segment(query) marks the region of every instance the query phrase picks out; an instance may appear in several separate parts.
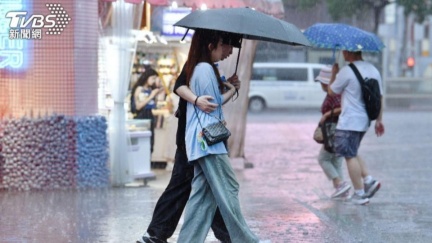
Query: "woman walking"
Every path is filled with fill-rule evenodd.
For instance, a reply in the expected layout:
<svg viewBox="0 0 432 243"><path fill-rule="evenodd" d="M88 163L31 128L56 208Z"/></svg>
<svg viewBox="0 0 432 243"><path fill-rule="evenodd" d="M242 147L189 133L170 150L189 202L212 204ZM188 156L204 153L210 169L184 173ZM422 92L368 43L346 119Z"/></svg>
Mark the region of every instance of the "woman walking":
<svg viewBox="0 0 432 243"><path fill-rule="evenodd" d="M207 236L217 207L218 207L229 232L232 242L252 243L261 242L252 232L243 218L238 197L239 185L230 163L224 142L220 142L210 146L205 142L201 132L202 128L208 125L224 119L221 105L235 94L235 87L228 82L223 83L221 79L217 68L214 63L222 59L222 42L221 33L217 31L197 29L193 36L186 66L187 85L197 96L208 95L214 97L219 106L213 112L205 113L190 103L187 104L187 119L185 143L189 162L194 164L194 178L192 184L192 191L186 206L185 219L177 242L203 243Z"/></svg>
<svg viewBox="0 0 432 243"><path fill-rule="evenodd" d="M351 187L348 183L343 180L343 176L342 167L343 157L338 156L332 151L328 151L323 144L319 152L318 159L319 163L328 179L331 180L335 189L334 193L331 196L332 199L345 199L348 195ZM327 120L337 121L338 117L341 112L341 96L339 95L331 96L327 94L328 89L328 85L331 77L331 67L325 65L320 71L319 75L314 80L321 82L322 89L327 95L324 100L321 108L322 116L320 120L321 126Z"/></svg>

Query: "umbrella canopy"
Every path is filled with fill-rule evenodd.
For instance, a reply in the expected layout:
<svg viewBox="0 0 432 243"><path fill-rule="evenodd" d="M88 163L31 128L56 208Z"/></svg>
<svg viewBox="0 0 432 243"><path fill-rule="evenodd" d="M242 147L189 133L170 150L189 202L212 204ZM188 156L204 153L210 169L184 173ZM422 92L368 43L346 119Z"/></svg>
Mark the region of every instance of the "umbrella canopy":
<svg viewBox="0 0 432 243"><path fill-rule="evenodd" d="M318 23L311 26L304 31L304 34L312 44L314 46L320 48L345 50L354 52L358 51L367 52L380 52L385 47L381 40L374 34L349 25L337 23Z"/></svg>
<svg viewBox="0 0 432 243"><path fill-rule="evenodd" d="M254 10L250 8L229 8L225 9L220 9L198 10L191 13L173 25L191 29L210 29L240 34L243 38L255 40L260 40L292 45L310 46L310 43L300 30L294 25L266 14Z"/></svg>

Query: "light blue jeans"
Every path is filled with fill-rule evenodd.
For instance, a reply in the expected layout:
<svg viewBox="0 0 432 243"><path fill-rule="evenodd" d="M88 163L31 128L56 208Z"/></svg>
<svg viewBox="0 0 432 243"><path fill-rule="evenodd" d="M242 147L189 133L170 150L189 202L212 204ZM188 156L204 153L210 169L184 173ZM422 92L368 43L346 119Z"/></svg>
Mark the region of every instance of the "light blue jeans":
<svg viewBox="0 0 432 243"><path fill-rule="evenodd" d="M221 154L217 155L209 155L201 158L196 161L194 167L194 178L192 182L192 190L186 206L184 223L180 232L178 242L197 243L203 243L207 236L217 207L218 207L228 230L232 242L253 243L259 242L259 239L252 232L246 223L242 214L238 197L239 187L236 177L228 158L227 154Z"/></svg>
<svg viewBox="0 0 432 243"><path fill-rule="evenodd" d="M319 163L328 179L331 180L337 178L343 180L342 165L343 161L343 157L338 157L335 153L331 153L325 150L323 145L322 146L319 153L318 158Z"/></svg>

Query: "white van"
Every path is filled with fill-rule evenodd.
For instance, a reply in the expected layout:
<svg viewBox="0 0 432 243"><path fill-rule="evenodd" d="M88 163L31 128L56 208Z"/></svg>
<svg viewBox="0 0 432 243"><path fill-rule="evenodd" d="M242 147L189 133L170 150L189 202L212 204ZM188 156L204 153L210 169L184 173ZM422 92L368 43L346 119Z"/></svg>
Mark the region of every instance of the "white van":
<svg viewBox="0 0 432 243"><path fill-rule="evenodd" d="M249 95L249 110L256 112L264 110L266 108L288 108L292 107L305 108L319 108L324 100L326 94L322 89L320 83L314 81L315 77L319 74L320 69L324 66L323 64L303 63L254 63L251 77Z"/></svg>

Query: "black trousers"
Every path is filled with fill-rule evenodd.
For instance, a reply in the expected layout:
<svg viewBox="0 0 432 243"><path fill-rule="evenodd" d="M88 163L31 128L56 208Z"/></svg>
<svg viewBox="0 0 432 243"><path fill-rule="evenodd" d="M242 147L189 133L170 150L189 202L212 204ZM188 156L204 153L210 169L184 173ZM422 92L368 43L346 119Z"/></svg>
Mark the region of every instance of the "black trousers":
<svg viewBox="0 0 432 243"><path fill-rule="evenodd" d="M147 230L150 236L155 236L162 240L166 240L172 236L176 228L189 197L191 190L191 185L194 174L194 167L188 163L186 151L182 148L177 147L174 165L170 181L167 187L159 199L154 210L152 220ZM217 208L211 227L217 239L225 243L226 242L231 243L228 232L222 217L218 209Z"/></svg>

